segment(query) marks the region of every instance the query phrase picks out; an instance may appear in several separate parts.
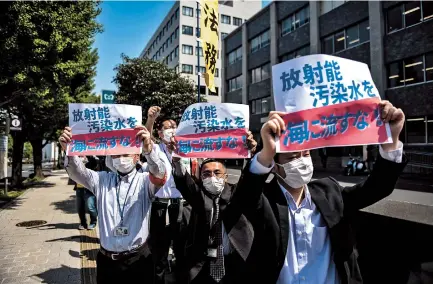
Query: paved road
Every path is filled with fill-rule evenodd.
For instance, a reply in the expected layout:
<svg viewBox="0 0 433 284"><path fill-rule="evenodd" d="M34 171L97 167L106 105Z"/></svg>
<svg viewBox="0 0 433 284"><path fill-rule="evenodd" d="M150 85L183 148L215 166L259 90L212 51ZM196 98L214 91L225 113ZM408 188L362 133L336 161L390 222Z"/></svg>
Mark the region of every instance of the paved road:
<svg viewBox="0 0 433 284"><path fill-rule="evenodd" d="M27 177L34 172L34 168L33 164L23 164L22 169L22 173L24 178L28 178ZM53 163L43 163L44 172L46 170L51 170L53 165L51 164ZM11 177L12 175L12 168L10 167L8 167L8 177Z"/></svg>
<svg viewBox="0 0 433 284"><path fill-rule="evenodd" d="M77 228L77 215L75 211L75 201L72 186L67 186L67 175L65 171L56 173L44 180L44 185L29 190L10 205L0 211L0 284L17 283L41 283L64 284L81 284L80 267L80 234ZM17 223L32 220L44 220L49 223L41 226L29 228L17 227Z"/></svg>

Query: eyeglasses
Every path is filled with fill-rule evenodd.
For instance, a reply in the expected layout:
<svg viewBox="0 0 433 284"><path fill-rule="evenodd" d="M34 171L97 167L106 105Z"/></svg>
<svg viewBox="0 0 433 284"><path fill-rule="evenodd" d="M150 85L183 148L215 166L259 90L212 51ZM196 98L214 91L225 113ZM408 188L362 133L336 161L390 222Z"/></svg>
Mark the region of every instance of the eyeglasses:
<svg viewBox="0 0 433 284"><path fill-rule="evenodd" d="M213 176L218 177L216 178L221 178L225 176L227 174L218 170L217 170L213 172L211 171L206 171L202 172L201 176L203 180L204 179L209 178Z"/></svg>

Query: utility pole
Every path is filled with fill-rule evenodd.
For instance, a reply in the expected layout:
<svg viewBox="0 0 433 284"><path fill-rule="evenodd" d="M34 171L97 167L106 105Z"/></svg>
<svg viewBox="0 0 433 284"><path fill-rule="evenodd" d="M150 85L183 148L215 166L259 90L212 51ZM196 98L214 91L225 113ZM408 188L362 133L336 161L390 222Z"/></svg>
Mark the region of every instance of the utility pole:
<svg viewBox="0 0 433 284"><path fill-rule="evenodd" d="M197 81L197 92L198 102L200 102L200 78L201 78L200 73L201 75L200 68L200 56L199 52L200 46L200 33L199 35L200 27L200 20L199 16L200 6L199 2L196 2L197 6L196 10L197 26L196 30L197 44L197 48L196 52L197 58Z"/></svg>

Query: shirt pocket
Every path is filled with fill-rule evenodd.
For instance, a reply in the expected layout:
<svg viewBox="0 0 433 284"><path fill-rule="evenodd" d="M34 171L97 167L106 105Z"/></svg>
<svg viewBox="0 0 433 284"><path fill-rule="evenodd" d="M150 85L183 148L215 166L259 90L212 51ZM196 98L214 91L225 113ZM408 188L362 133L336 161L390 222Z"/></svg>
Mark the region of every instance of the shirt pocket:
<svg viewBox="0 0 433 284"><path fill-rule="evenodd" d="M313 226L313 228L311 238L311 242L312 250L316 253L321 253L324 248L324 246L328 236L328 229L325 225L325 227L319 227Z"/></svg>

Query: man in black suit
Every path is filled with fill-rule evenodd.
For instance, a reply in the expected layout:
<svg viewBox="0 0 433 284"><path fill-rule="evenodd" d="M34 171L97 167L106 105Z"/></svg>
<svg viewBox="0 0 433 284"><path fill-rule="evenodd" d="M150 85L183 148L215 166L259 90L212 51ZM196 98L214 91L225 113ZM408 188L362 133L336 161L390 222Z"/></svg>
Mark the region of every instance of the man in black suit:
<svg viewBox="0 0 433 284"><path fill-rule="evenodd" d="M227 170L223 161L214 159L204 160L200 169L198 182L192 178L190 174L183 169L178 159L173 157L173 175L177 188L191 207L191 211L186 231L185 252L183 261L178 263L185 277L182 283L212 284L217 283L239 283L242 276L245 261L252 245L253 237L252 227L242 209L243 198L244 192L236 190L236 186L230 186L227 182ZM255 148L256 144L250 132L247 141L249 150Z"/></svg>
<svg viewBox="0 0 433 284"><path fill-rule="evenodd" d="M350 187L344 187L331 177L312 181L313 167L309 151L276 154L275 135L280 135L285 126L282 117L285 113L271 112L269 119L264 125L261 131L263 148L244 170L237 190L249 192L249 198L243 205L256 213L249 216L254 229L254 244L247 259L257 270L251 275L259 283L285 284L292 283L363 283L357 260L358 255L355 245L351 221L353 216L358 210L373 204L392 193L398 178L406 163L402 150L403 145L398 139L404 123L404 113L386 101L382 101L380 105L382 120L390 124L393 143L380 145L380 154L372 172L364 182ZM271 171L274 177L270 182L266 182Z"/></svg>

